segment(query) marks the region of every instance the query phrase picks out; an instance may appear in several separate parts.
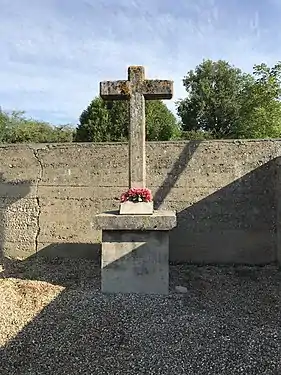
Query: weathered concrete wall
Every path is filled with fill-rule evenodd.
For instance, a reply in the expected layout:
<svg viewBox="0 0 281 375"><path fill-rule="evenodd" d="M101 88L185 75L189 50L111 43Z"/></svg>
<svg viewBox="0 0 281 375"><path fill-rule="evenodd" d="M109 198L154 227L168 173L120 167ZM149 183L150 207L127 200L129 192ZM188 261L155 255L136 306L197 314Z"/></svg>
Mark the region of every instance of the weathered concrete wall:
<svg viewBox="0 0 281 375"><path fill-rule="evenodd" d="M259 141L220 141L147 143L147 151L148 187L153 190L156 208L177 210L178 226L172 231L170 239L170 257L171 261L265 263L275 261L280 258L279 240L281 208L279 194L281 187L279 159L281 155L281 140ZM117 208L119 195L127 188L128 174L127 170L128 160L127 144L108 144L19 145L0 146L1 175L0 179L1 223L0 231L2 254L11 257L25 258L37 252L46 255L95 256L99 247L101 232L91 230L91 222L93 215L102 211Z"/></svg>

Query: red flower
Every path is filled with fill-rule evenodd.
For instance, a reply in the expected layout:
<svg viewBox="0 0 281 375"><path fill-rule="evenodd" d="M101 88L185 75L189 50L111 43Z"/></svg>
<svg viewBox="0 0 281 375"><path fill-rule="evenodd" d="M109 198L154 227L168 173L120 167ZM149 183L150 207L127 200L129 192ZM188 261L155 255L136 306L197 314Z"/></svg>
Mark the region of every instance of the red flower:
<svg viewBox="0 0 281 375"><path fill-rule="evenodd" d="M123 193L121 196L121 202L125 202L126 201L128 197L126 193Z"/></svg>
<svg viewBox="0 0 281 375"><path fill-rule="evenodd" d="M152 200L152 194L150 190L146 188L131 188L126 192L122 194L120 199L122 203L123 202L127 201L138 202L151 202Z"/></svg>

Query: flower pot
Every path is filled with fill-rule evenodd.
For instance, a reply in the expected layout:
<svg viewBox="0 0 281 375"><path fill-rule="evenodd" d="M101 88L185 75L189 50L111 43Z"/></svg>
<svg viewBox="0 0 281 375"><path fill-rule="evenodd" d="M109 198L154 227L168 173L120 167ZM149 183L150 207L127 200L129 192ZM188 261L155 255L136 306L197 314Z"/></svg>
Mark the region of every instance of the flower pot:
<svg viewBox="0 0 281 375"><path fill-rule="evenodd" d="M143 215L152 215L153 213L153 202L137 202L125 201L127 202L122 202L120 205L119 214L128 215L138 215L136 214Z"/></svg>

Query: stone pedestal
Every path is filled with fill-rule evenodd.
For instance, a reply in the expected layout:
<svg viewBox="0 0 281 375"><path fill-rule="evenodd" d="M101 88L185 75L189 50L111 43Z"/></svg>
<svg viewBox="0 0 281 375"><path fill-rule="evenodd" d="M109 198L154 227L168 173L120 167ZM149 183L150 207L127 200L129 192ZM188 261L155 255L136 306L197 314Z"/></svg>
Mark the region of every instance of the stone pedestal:
<svg viewBox="0 0 281 375"><path fill-rule="evenodd" d="M102 241L101 288L103 293L133 293L156 294L168 294L169 290L169 231L176 226L176 216L174 212L164 211L156 211L151 215L121 215L117 212L109 212L100 214L95 217L92 225L94 229L102 229Z"/></svg>

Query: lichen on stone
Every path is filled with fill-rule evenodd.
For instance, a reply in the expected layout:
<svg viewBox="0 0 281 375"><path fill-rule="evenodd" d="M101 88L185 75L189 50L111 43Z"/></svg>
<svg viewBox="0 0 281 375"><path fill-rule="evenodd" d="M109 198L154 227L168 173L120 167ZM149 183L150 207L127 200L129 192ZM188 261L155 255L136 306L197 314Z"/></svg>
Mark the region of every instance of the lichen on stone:
<svg viewBox="0 0 281 375"><path fill-rule="evenodd" d="M129 97L131 93L130 90L130 88L127 82L124 82L120 83L118 88L120 91L121 95L125 95L125 96Z"/></svg>

